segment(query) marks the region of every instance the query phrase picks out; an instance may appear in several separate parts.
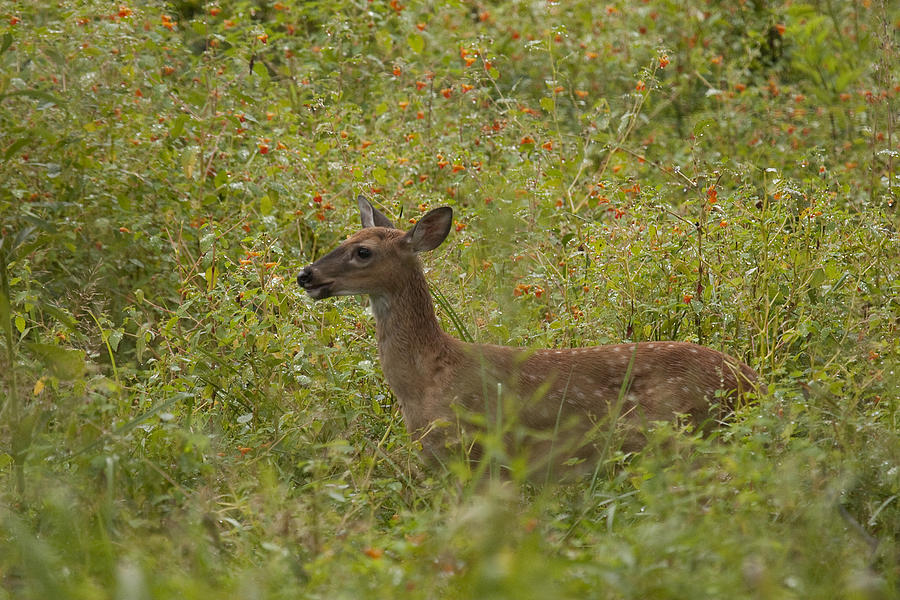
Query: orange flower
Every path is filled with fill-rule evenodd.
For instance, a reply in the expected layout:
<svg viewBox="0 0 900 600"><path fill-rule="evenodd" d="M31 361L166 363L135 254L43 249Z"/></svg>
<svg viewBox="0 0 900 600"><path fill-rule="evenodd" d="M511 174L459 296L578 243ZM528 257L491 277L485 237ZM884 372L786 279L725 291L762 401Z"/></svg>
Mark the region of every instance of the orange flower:
<svg viewBox="0 0 900 600"><path fill-rule="evenodd" d="M710 186L707 191L707 197L710 204L715 204L717 201L717 191L714 186Z"/></svg>
<svg viewBox="0 0 900 600"><path fill-rule="evenodd" d="M367 556L373 559L380 559L384 553L382 549L378 548L371 547L367 547L364 552Z"/></svg>
<svg viewBox="0 0 900 600"><path fill-rule="evenodd" d="M668 65L670 61L668 56L667 55L663 55L659 57L659 68L664 68Z"/></svg>
<svg viewBox="0 0 900 600"><path fill-rule="evenodd" d="M213 7L209 8L209 14L212 16L216 16L221 13L221 9L218 7Z"/></svg>
<svg viewBox="0 0 900 600"><path fill-rule="evenodd" d="M129 16L132 14L132 10L128 7L124 5L119 5L118 10L118 15L120 18L124 18Z"/></svg>
<svg viewBox="0 0 900 600"><path fill-rule="evenodd" d="M529 136L523 136L520 141L520 145L532 145L535 143L533 138Z"/></svg>
<svg viewBox="0 0 900 600"><path fill-rule="evenodd" d="M452 89L450 88L443 88L440 93L446 98L450 98L450 97L452 93Z"/></svg>
<svg viewBox="0 0 900 600"><path fill-rule="evenodd" d="M635 87L636 91L640 92L645 90L645 84L643 80L639 80L636 85Z"/></svg>
<svg viewBox="0 0 900 600"><path fill-rule="evenodd" d="M257 35L257 39L263 44L267 44L268 38L268 37L267 33L264 33Z"/></svg>
<svg viewBox="0 0 900 600"><path fill-rule="evenodd" d="M542 144L542 148L548 151L552 150L553 144L551 140L549 140Z"/></svg>

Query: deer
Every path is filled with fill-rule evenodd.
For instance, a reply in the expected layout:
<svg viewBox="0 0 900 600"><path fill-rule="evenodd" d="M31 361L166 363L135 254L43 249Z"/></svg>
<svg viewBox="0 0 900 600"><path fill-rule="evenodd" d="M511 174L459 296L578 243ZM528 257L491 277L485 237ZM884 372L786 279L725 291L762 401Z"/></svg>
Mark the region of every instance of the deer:
<svg viewBox="0 0 900 600"><path fill-rule="evenodd" d="M629 452L640 449L646 442L645 429L650 423L684 418L693 425L704 428L749 395L764 389L756 372L742 361L709 347L678 341L647 341L575 348L536 349L464 342L445 332L438 321L419 254L436 249L448 236L453 222L453 209L445 206L428 211L407 232L397 228L362 195L357 198L362 229L299 273L297 282L314 301L336 296L368 295L375 321L377 350L382 370L395 398L410 438L419 441L427 462L444 462L465 438L467 431L506 418L528 432L524 437L506 430L506 436L535 468L562 474L599 457L601 450L598 433L618 423L625 426L620 448ZM478 461L483 453L478 442L464 447L468 459Z"/></svg>

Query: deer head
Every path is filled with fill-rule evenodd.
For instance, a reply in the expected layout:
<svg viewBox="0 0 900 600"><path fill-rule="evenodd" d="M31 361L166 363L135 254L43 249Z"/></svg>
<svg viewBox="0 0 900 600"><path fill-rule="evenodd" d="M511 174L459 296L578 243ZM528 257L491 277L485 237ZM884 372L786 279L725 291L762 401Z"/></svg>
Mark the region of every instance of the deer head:
<svg viewBox="0 0 900 600"><path fill-rule="evenodd" d="M417 253L432 250L441 244L449 233L452 222L452 208L443 207L432 210L423 217L407 232L395 228L389 219L371 205L362 195L357 198L363 229L350 237L334 250L314 263L304 268L297 278L298 283L314 299L319 300L333 296L358 295L367 294L375 296L385 295L393 285L399 268L418 266Z"/></svg>

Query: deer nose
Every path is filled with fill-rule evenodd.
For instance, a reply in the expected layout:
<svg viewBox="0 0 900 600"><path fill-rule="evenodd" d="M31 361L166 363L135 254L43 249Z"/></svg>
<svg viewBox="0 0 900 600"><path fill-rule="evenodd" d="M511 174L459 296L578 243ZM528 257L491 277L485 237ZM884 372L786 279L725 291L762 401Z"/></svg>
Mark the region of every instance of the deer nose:
<svg viewBox="0 0 900 600"><path fill-rule="evenodd" d="M297 282L300 286L305 288L311 281L313 276L311 268L308 266L306 266L297 277Z"/></svg>

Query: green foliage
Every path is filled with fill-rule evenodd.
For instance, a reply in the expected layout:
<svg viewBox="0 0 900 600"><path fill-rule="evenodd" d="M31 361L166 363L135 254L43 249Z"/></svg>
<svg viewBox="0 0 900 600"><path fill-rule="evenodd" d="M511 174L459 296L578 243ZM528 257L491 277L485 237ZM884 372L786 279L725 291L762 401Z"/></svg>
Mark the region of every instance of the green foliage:
<svg viewBox="0 0 900 600"><path fill-rule="evenodd" d="M262 0L31 3L0 0L0 477L0 597L655 598L889 598L900 590L900 335L897 192L900 13L890 2L813 4L711 1L430 3ZM314 304L292 283L297 271L357 228L354 197L361 191L402 224L441 204L455 208L456 231L426 262L447 330L478 341L539 347L660 339L695 340L739 356L762 372L770 394L739 410L719 434L707 439L674 424L658 425L647 448L634 456L613 451L590 480L542 487L484 481L461 463L441 472L423 470L378 368L372 326L363 301L342 299Z"/></svg>

